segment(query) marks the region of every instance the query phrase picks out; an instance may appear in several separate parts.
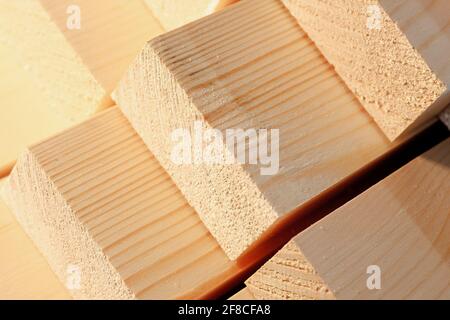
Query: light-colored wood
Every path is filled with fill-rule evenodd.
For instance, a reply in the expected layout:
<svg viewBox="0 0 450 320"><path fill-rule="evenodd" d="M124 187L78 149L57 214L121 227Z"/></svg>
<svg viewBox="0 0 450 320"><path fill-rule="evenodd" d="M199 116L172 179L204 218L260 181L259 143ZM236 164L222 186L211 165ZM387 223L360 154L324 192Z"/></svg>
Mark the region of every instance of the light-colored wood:
<svg viewBox="0 0 450 320"><path fill-rule="evenodd" d="M66 22L75 15L68 9L74 2L69 0L0 0L0 95L2 103L0 110L0 171L6 171L8 165L16 159L20 151L29 145L87 118L94 113L113 104L109 96L121 76L147 40L161 33L162 29L142 0L101 0L97 1L83 0L75 2L80 11L80 29L69 29Z"/></svg>
<svg viewBox="0 0 450 320"><path fill-rule="evenodd" d="M43 253L59 279L64 282L69 267L75 266L80 274L80 286L70 289L75 298L136 298L143 299L198 298L203 297L233 277L238 270L229 260L165 172L130 125L118 108L112 108L88 121L31 147L20 158L5 188L5 200L22 226Z"/></svg>
<svg viewBox="0 0 450 320"><path fill-rule="evenodd" d="M116 86L118 81L130 64L147 41L162 33L163 30L151 12L146 7L142 0L99 0L95 1L83 0L76 1L81 13L81 28L77 30L67 30L67 8L74 3L69 0L40 0L42 6L68 42L72 46L79 57L108 96Z"/></svg>
<svg viewBox="0 0 450 320"><path fill-rule="evenodd" d="M416 159L336 211L300 234L259 271L247 281L247 285L256 298L264 299L287 298L314 298L314 291L330 291L331 297L339 299L450 299L450 138ZM368 290L367 280L373 273L367 274L368 266L379 266L381 273L381 290ZM313 297L304 294L305 291L313 293ZM311 273L315 274L312 283L310 277Z"/></svg>
<svg viewBox="0 0 450 320"><path fill-rule="evenodd" d="M229 300L237 300L246 301L255 300L254 296L248 288L244 288L236 294L232 296Z"/></svg>
<svg viewBox="0 0 450 320"><path fill-rule="evenodd" d="M334 65L338 73L391 140L408 135L435 120L436 116L450 103L450 61L448 52L450 51L450 4L449 0L357 0L283 0L283 1L330 63Z"/></svg>
<svg viewBox="0 0 450 320"><path fill-rule="evenodd" d="M335 298L330 290L318 274L311 263L307 260L295 243L290 242L282 249L260 269L245 282L248 289L256 299L261 300L329 300Z"/></svg>
<svg viewBox="0 0 450 320"><path fill-rule="evenodd" d="M252 0L241 2L222 11L155 39L148 44L122 81L113 96L134 127L176 183L231 259L235 259L276 221L335 185L387 151L391 145L369 116L308 38L281 2L274 0ZM171 139L173 131L184 127L194 138L197 119L204 129L217 129L223 132L228 128L253 129L280 129L279 170L273 175L262 175L263 165L217 164L178 165L172 161L171 154L175 144Z"/></svg>
<svg viewBox="0 0 450 320"><path fill-rule="evenodd" d="M144 0L151 9L156 17L158 18L165 30L172 30L217 11L239 0L169 0L171 1L163 0Z"/></svg>
<svg viewBox="0 0 450 320"><path fill-rule="evenodd" d="M36 85L29 76L28 72L12 51L0 45L0 95L1 99L0 116L0 177L7 176L19 153L24 149L27 144L41 140L51 134L63 129L71 124L71 120L67 117L62 116L49 108L49 102L48 98Z"/></svg>
<svg viewBox="0 0 450 320"><path fill-rule="evenodd" d="M0 299L4 300L15 299L69 299L70 297L67 291L56 277L43 257L15 220L11 213L4 203L0 199ZM0 180L0 190L6 180Z"/></svg>

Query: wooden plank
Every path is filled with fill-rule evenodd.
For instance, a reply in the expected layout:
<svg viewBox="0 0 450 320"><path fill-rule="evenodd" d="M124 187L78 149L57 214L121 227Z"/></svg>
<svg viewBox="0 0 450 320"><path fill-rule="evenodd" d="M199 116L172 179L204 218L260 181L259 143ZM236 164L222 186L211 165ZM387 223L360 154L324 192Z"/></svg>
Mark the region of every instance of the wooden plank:
<svg viewBox="0 0 450 320"><path fill-rule="evenodd" d="M407 135L430 123L450 102L450 61L448 54L450 47L450 2L446 0L365 0L361 1L341 0L282 0L330 63L334 65L338 73L391 140Z"/></svg>
<svg viewBox="0 0 450 320"><path fill-rule="evenodd" d="M0 299L4 300L17 299L33 299L37 300L46 299L69 299L70 295L53 273L45 260L15 220L11 213L4 203L0 199ZM0 188L3 187L5 180L0 180Z"/></svg>
<svg viewBox="0 0 450 320"><path fill-rule="evenodd" d="M169 1L163 0L144 0L161 23L165 30L172 30L219 10L239 0L173 0Z"/></svg>
<svg viewBox="0 0 450 320"><path fill-rule="evenodd" d="M219 297L237 278L241 269L229 260L181 194L119 110L112 108L88 121L31 147L20 158L8 181L4 195L7 203L24 229L43 253L52 268L61 281L65 279L68 268L73 267L79 271L79 286L69 288L75 298L130 298L149 299L198 298Z"/></svg>
<svg viewBox="0 0 450 320"><path fill-rule="evenodd" d="M259 271L247 281L247 285L256 298L273 299L321 298L316 292L326 292L329 297L340 299L450 299L450 197L450 138L413 161L299 235ZM368 290L367 281L372 274L371 266L380 267L381 290Z"/></svg>
<svg viewBox="0 0 450 320"><path fill-rule="evenodd" d="M7 174L9 165L17 158L18 152L27 146L87 118L94 113L113 104L109 96L124 71L147 40L161 33L162 29L142 0L102 0L98 1L78 0L75 7L71 0L24 0L18 1L0 0L0 58L2 107L0 111L0 171ZM69 27L76 17L76 9L80 13L80 29Z"/></svg>
<svg viewBox="0 0 450 320"><path fill-rule="evenodd" d="M294 242L290 242L284 247L260 269L245 282L248 289L256 299L261 300L329 300L334 298L333 294L318 274L314 267L304 256Z"/></svg>
<svg viewBox="0 0 450 320"><path fill-rule="evenodd" d="M65 117L53 111L49 106L49 99L36 85L30 77L23 65L13 52L4 46L0 46L0 94L2 105L0 109L0 177L7 176L12 168L18 154L22 151L25 146L33 141L38 141L43 139L50 135L71 125L71 121L69 117Z"/></svg>
<svg viewBox="0 0 450 320"><path fill-rule="evenodd" d="M235 259L270 227L296 209L309 203L389 150L392 146L305 34L281 3L274 0L251 0L238 3L222 11L155 39L148 44L122 81L113 96L133 126L168 172L230 258ZM218 129L222 133L231 128L239 128L243 130L279 129L279 162L273 175L266 175L261 171L268 165L258 164L210 164L205 162L177 164L173 161L172 152L179 142L172 141L172 134L179 129L186 129L190 137L197 136L198 120L202 129ZM223 153L231 153L229 148Z"/></svg>

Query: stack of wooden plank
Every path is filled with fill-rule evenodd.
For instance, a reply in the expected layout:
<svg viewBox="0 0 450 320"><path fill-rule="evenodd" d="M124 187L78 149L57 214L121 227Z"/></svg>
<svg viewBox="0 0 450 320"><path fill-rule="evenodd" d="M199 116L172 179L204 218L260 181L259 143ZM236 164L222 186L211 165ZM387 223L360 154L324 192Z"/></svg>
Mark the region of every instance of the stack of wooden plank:
<svg viewBox="0 0 450 320"><path fill-rule="evenodd" d="M219 275L225 278L224 283L238 274L233 265L226 257L178 192L147 149L139 145L140 141L129 127L125 118L114 108L90 125L84 122L93 114L113 105L110 95L125 70L144 45L146 41L162 33L163 29L142 0L77 1L79 11L70 7L71 1L35 0L14 1L2 0L0 4L1 21L2 53L2 75L1 142L2 146L0 161L2 176L7 174L21 150L81 121L81 131L90 126L100 127L103 123L109 131L109 121L115 118L120 134L111 136L110 146L116 142L135 144L131 149L141 148L138 162L147 159L147 163L137 167L130 176L121 176L123 184L128 179L138 179L139 170L147 167L147 180L136 193L153 190L141 207L142 215L133 217L136 225L143 214L148 216L141 226L147 224L153 213L154 223L144 230L137 242L147 240L154 261L161 261L152 270L164 289L144 293L147 298L206 297L219 294L214 292L215 286L208 285L208 281ZM68 260L59 265L60 272L58 280L2 202L1 206L2 236L2 276L0 280L2 298L68 298L68 294L64 288L70 275L68 267L77 263ZM73 296L83 298L116 297L111 295L83 291L83 280L79 289L70 290ZM98 158L108 162L113 158L122 157L117 148L108 154L99 154ZM181 285L170 283L184 277L182 269L191 274L192 279ZM80 18L80 28L67 28L68 18ZM48 256L42 244L33 237L25 226L27 232L48 261ZM65 139L74 131L63 132L62 147L67 146ZM168 229L165 235L160 233L172 224L177 224L173 230ZM97 132L91 128L91 132L99 138L106 132ZM97 208L93 215L101 215L104 208ZM178 258L176 253L189 257L190 261ZM80 146L74 145L75 155L80 153ZM55 150L57 157L68 149ZM53 211L57 218L62 218L61 212ZM204 274L201 280L197 280L197 274ZM36 279L35 273L39 271L42 276ZM124 219L122 227L131 221ZM51 268L55 271L56 266L50 261ZM193 242L194 248L186 251ZM123 141L124 136L133 140ZM174 253L173 258L163 260ZM145 249L141 244L139 253ZM137 154L131 152L130 159ZM97 160L91 159L91 166ZM80 173L74 179L79 181ZM121 167L125 172L129 167ZM87 198L93 194L86 192ZM116 217L116 222L120 222L120 217ZM53 246L48 254L53 254Z"/></svg>
<svg viewBox="0 0 450 320"><path fill-rule="evenodd" d="M47 297L67 297L59 282L76 298L131 299L226 298L245 281L247 288L233 298L242 299L327 299L450 298L450 228L450 149L449 130L437 119L449 103L450 61L443 52L450 48L450 9L446 0L398 1L394 7L389 1L268 0L216 1L184 1L132 0L79 1L75 8L65 1L33 0L14 2L0 0L0 34L5 44L6 72L2 79L12 89L3 94L10 108L3 108L8 130L20 132L18 139L3 134L1 143L14 145L0 160L6 173L21 147L25 148L10 176L4 182L4 200L58 278L47 272L52 285ZM25 279L45 261L37 254L3 207L4 225L13 232L0 234L8 241L24 242L22 259L0 252L11 261L6 270L22 265L25 254L37 262L15 276ZM21 119L32 124L28 129L17 126ZM21 296L21 285L9 297ZM23 96L17 95L18 88L29 88ZM154 15L166 30L175 30L164 34ZM7 285L7 275L0 286Z"/></svg>

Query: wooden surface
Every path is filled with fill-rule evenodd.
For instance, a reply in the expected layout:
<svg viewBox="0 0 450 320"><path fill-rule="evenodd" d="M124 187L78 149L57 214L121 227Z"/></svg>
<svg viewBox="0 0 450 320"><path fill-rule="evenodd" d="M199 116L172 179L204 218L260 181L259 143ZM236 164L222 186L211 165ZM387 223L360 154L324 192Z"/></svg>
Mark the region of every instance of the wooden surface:
<svg viewBox="0 0 450 320"><path fill-rule="evenodd" d="M1 99L0 116L0 177L8 176L10 166L16 159L19 153L29 144L43 139L50 135L63 129L71 124L71 119L54 112L49 106L49 99L36 85L30 77L24 65L20 62L12 51L3 46L0 46L0 95Z"/></svg>
<svg viewBox="0 0 450 320"><path fill-rule="evenodd" d="M0 0L0 85L0 94L2 101L0 112L0 173L7 174L10 165L25 147L80 121L86 119L97 111L113 104L109 95L123 73L147 40L161 33L162 29L142 0L105 0L95 1L81 0L76 2L81 12L80 29L68 29L67 24L69 16L67 10L72 1L67 0L22 0L18 1Z"/></svg>
<svg viewBox="0 0 450 320"><path fill-rule="evenodd" d="M169 31L175 29L195 20L196 20L221 9L239 0L172 0L168 1L164 0L145 0L145 1L154 14L158 19L166 31Z"/></svg>
<svg viewBox="0 0 450 320"><path fill-rule="evenodd" d="M40 249L59 278L64 281L68 266L77 265L82 275L81 287L70 291L77 298L121 298L158 299L207 297L225 283L234 277L240 271L228 259L167 175L116 107L90 120L34 146L20 158L5 193L7 202L24 228Z"/></svg>
<svg viewBox="0 0 450 320"><path fill-rule="evenodd" d="M396 22L401 31L405 34L409 41L421 55L436 75L447 85L447 90L450 86L450 60L445 53L450 51L450 2L443 0L416 0L412 1L402 0L398 1L384 0L379 0L381 6L391 19Z"/></svg>
<svg viewBox="0 0 450 320"><path fill-rule="evenodd" d="M329 291L336 299L450 299L450 197L450 138L410 163L299 235L249 280L246 284L256 298L264 299L285 298L299 298L306 291ZM367 270L368 266L378 266L381 271L381 290L369 290L366 284L368 277ZM315 281L311 281L311 272L316 274Z"/></svg>
<svg viewBox="0 0 450 320"><path fill-rule="evenodd" d="M235 259L280 217L305 204L387 151L391 145L299 26L281 2L273 0L245 1L175 31L156 38L146 46L114 93L114 97L134 127L176 183L231 259ZM194 165L179 165L172 162L171 155L174 145L170 136L175 129L185 128L194 136L194 120L202 120L202 127L218 129L222 132L229 128L252 129L280 129L279 171L273 175L261 175L262 165L212 165L203 163Z"/></svg>
<svg viewBox="0 0 450 320"><path fill-rule="evenodd" d="M260 269L246 281L247 288L254 297L259 300L329 300L335 298L330 290L318 274L314 267L304 256L298 247L292 241L284 247Z"/></svg>
<svg viewBox="0 0 450 320"><path fill-rule="evenodd" d="M246 289L243 289L236 294L231 297L230 300L237 300L246 301L255 300L254 296L248 288L244 288Z"/></svg>
<svg viewBox="0 0 450 320"><path fill-rule="evenodd" d="M450 49L450 2L446 0L400 0L396 1L386 0L375 1L369 0L354 1L348 0L282 0L330 63L334 65L338 73L391 140L403 137L434 120L439 113L450 103L449 79L450 73L450 60L447 53Z"/></svg>
<svg viewBox="0 0 450 320"><path fill-rule="evenodd" d="M71 292L77 298L200 298L221 296L232 283L237 283L244 267L230 261L164 171L117 109L113 108L106 113L33 146L22 157L7 190L7 198L25 228L38 244L58 275L58 280L43 257L1 201L0 210L0 299L67 299L71 297L64 287L69 264L81 268L82 287ZM229 200L239 192L247 197L242 203L228 203L232 209L243 212L229 224L229 215L211 225L214 217L202 216L231 257L236 257L273 222L314 198L388 150L388 143L330 67L277 1L247 1L230 10L186 27L153 42L149 47L159 64L157 69L177 95L173 97L174 112L184 118L183 109L192 100L193 117L204 116L204 125L223 130L232 127L252 128L269 127L282 129L281 172L274 177L261 177L258 166L232 167L225 177L235 169L238 175L220 186L223 177L216 172L188 170L186 176L177 181L183 189L204 181L205 176L218 177L219 195L235 184ZM449 155L450 145L447 141L301 234L253 276L233 299L248 300L256 298L310 299L450 298L450 277L448 225ZM161 33L160 28L141 1L81 1L82 31L69 32L65 26L69 2L52 0L23 0L34 4L20 8L0 0L0 16L7 7L8 30L1 22L0 68L2 72L0 93L9 108L0 108L4 141L0 157L0 178L20 149L94 113L80 111L79 105L96 111L111 104L107 96L131 60L141 40L150 32ZM409 11L409 6L384 7L412 43L416 45L435 74L448 85L448 63L436 49L447 46L448 23L440 18L442 2L436 1ZM19 30L26 20L13 18L32 11L36 13L31 20L50 40L43 51L39 38L18 45L19 50L42 53L41 57L16 55L7 36L30 35L30 29ZM381 266L383 290L367 291L365 266L375 263ZM195 190L190 200L203 211L210 212L211 198L204 185ZM419 35L413 26L426 24L430 16L439 23ZM151 137L146 131L143 135L149 145L161 143L161 136ZM146 126L147 114L134 121L135 127ZM50 65L56 55L73 62ZM215 212L230 209L221 202L213 203ZM260 221L249 227L243 217L253 224L262 207ZM138 102L149 103L146 91ZM80 81L70 90L66 81ZM225 240L228 227L236 233ZM72 101L67 111L61 102ZM190 115L180 123L187 126ZM162 84L161 96L167 97ZM39 44L37 51L28 49ZM113 15L117 24L110 24ZM49 73L41 71L50 66Z"/></svg>
<svg viewBox="0 0 450 320"><path fill-rule="evenodd" d="M130 64L147 41L162 33L163 30L151 12L142 0L98 0L94 1L84 0L77 0L82 16L80 30L68 30L66 26L67 22L67 7L73 3L69 0L40 0L43 6L53 21L90 71L93 76L105 91L108 96L116 86L118 81Z"/></svg>
<svg viewBox="0 0 450 320"><path fill-rule="evenodd" d="M0 202L0 299L66 299L70 299L70 295L61 283L56 277L44 258L16 221L12 214L1 199ZM5 183L5 179L0 180L0 189Z"/></svg>

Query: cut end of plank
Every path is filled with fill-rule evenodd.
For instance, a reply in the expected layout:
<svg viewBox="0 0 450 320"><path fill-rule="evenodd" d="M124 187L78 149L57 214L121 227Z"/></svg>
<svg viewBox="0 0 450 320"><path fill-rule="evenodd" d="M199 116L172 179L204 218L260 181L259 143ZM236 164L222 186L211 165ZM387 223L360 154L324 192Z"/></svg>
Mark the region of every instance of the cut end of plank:
<svg viewBox="0 0 450 320"><path fill-rule="evenodd" d="M59 278L76 298L105 299L193 299L201 297L223 285L222 281L233 281L233 276L240 271L226 256L168 176L124 117L118 108L113 108L81 124L34 146L21 156L6 185L5 200L24 229L44 255Z"/></svg>
<svg viewBox="0 0 450 320"><path fill-rule="evenodd" d="M113 105L110 94L129 65L146 42L163 31L142 0L78 0L75 5L71 0L0 0L0 95L2 99L2 108L0 108L0 171L17 158L18 154L29 145L87 119L95 113Z"/></svg>
<svg viewBox="0 0 450 320"><path fill-rule="evenodd" d="M256 299L261 300L329 300L334 299L333 294L301 252L294 242L290 242L259 270L246 281L247 288Z"/></svg>
<svg viewBox="0 0 450 320"><path fill-rule="evenodd" d="M340 299L394 299L398 300L413 299L450 299L450 265L450 226L448 222L450 217L450 137L446 140L411 162L298 235L247 281L247 286L258 299L309 299L320 292L326 293L325 297Z"/></svg>
<svg viewBox="0 0 450 320"><path fill-rule="evenodd" d="M281 2L274 0L252 0L241 2L222 11L159 37L148 43L120 83L113 97L133 126L173 179L230 258L235 260L278 219L312 199L375 159L390 147L389 143ZM224 148L226 157L231 154L232 164L222 162L210 163L201 158L198 163L173 161L173 154L180 131L191 138L211 129L220 132L223 145L227 145L226 136L227 129L239 129L245 132L258 132L262 129L279 133L279 141L266 146L274 151L269 165L260 162L239 164L234 148ZM264 169L275 169L267 174ZM253 148L246 145L246 152Z"/></svg>
<svg viewBox="0 0 450 320"><path fill-rule="evenodd" d="M447 75L441 72L450 72L448 55L442 53L449 49L448 26L449 20L447 0L436 1L428 7L420 0L396 2L396 6L385 9L378 1L371 0L355 1L342 0L336 1L282 0L324 55L371 115L390 140L395 140L403 133L427 124L440 113L449 102L449 96L443 102L441 98L448 90ZM430 25L424 34L420 34L424 22ZM427 112L426 118L420 116ZM434 40L441 39L438 44Z"/></svg>
<svg viewBox="0 0 450 320"><path fill-rule="evenodd" d="M79 277L73 287L66 287L75 298L131 299L136 297L125 284L83 225L79 222L76 215L58 191L56 186L50 180L31 150L19 157L18 163L9 180L8 185L4 192L4 198L9 207L14 213L20 224L37 245L62 283L66 284L70 276Z"/></svg>

